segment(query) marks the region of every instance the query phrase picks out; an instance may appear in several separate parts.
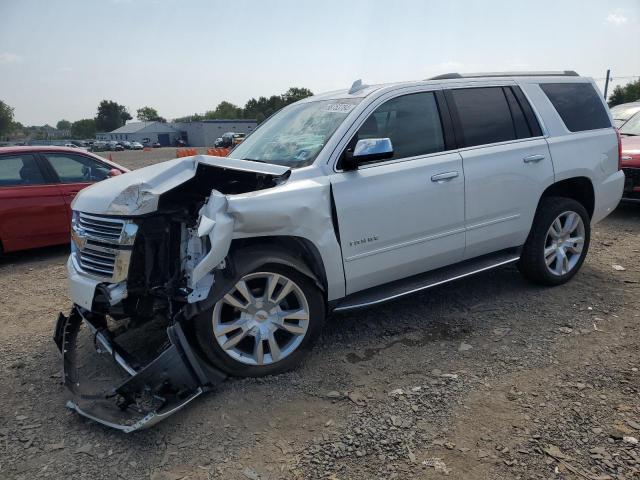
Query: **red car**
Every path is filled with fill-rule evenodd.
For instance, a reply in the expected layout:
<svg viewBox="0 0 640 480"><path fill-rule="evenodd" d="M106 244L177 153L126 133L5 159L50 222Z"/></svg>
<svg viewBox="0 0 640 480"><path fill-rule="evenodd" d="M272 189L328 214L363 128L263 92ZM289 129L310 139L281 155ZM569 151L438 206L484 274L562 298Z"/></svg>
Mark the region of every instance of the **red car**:
<svg viewBox="0 0 640 480"><path fill-rule="evenodd" d="M625 183L623 199L634 200L640 200L640 112L629 119L619 130L622 140L622 152L621 159L622 169L625 174Z"/></svg>
<svg viewBox="0 0 640 480"><path fill-rule="evenodd" d="M39 146L28 147L0 147L0 253L51 245L69 243L70 235L71 209L70 205L75 195L82 189L93 183L129 170L103 158L81 150L67 147Z"/></svg>

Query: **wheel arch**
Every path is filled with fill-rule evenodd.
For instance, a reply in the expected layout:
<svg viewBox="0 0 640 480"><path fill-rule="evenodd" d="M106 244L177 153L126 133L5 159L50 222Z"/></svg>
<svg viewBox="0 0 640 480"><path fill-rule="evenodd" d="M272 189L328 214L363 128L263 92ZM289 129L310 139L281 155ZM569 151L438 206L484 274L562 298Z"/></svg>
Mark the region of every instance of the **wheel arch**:
<svg viewBox="0 0 640 480"><path fill-rule="evenodd" d="M564 197L573 199L582 204L587 211L589 218L592 218L595 206L595 192L592 181L587 177L579 176L562 180L554 183L545 189L538 203L538 209L543 199L549 197Z"/></svg>
<svg viewBox="0 0 640 480"><path fill-rule="evenodd" d="M282 262L275 261L269 256L272 259L264 263L282 263L297 269L302 273L314 280L322 290L326 301L327 285L327 276L323 260L319 250L311 241L305 238L296 236L261 236L238 239L233 239L228 255L235 256L243 255L243 251L252 250L268 251L282 258ZM296 262L291 260L296 260L307 268L299 268Z"/></svg>

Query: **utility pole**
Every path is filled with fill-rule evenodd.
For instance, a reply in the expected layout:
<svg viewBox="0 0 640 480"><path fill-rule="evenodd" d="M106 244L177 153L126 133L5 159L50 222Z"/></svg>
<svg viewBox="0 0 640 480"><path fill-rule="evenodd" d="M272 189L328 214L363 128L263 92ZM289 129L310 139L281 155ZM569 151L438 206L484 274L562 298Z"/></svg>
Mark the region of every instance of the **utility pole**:
<svg viewBox="0 0 640 480"><path fill-rule="evenodd" d="M610 69L607 69L606 76L604 91L604 96L605 102L607 99L608 87L610 79Z"/></svg>

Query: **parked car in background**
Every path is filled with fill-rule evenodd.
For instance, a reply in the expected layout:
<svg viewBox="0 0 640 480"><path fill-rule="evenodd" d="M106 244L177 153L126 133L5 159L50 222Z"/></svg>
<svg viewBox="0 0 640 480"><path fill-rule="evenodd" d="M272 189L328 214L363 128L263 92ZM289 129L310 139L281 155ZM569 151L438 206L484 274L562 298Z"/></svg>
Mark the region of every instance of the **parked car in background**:
<svg viewBox="0 0 640 480"><path fill-rule="evenodd" d="M108 150L108 147L107 142L103 141L94 141L90 148L92 152L103 151Z"/></svg>
<svg viewBox="0 0 640 480"><path fill-rule="evenodd" d="M119 142L117 143L116 143L114 147L114 151L124 151L125 149L123 143Z"/></svg>
<svg viewBox="0 0 640 480"><path fill-rule="evenodd" d="M163 145L158 142L156 142L152 144L152 147L155 148L161 148L162 146Z"/></svg>
<svg viewBox="0 0 640 480"><path fill-rule="evenodd" d="M611 108L610 111L614 121L614 126L619 128L625 124L630 118L638 112L640 112L640 101L633 102L617 105Z"/></svg>
<svg viewBox="0 0 640 480"><path fill-rule="evenodd" d="M218 138L214 144L215 147L232 148L242 142L247 135L244 133L228 132L224 134L223 133L222 137Z"/></svg>
<svg viewBox="0 0 640 480"><path fill-rule="evenodd" d="M625 183L623 199L630 200L640 200L640 111L630 118L619 130L622 140L621 163L622 169L625 174Z"/></svg>
<svg viewBox="0 0 640 480"><path fill-rule="evenodd" d="M122 141L121 144L124 148L125 149L131 149L131 142L127 141Z"/></svg>
<svg viewBox="0 0 640 480"><path fill-rule="evenodd" d="M132 150L141 150L145 147L139 142L131 142L131 146Z"/></svg>
<svg viewBox="0 0 640 480"><path fill-rule="evenodd" d="M69 243L70 236L71 202L78 192L91 184L128 171L126 168L78 148L46 146L32 146L28 147L0 147L0 253L51 245Z"/></svg>
<svg viewBox="0 0 640 480"><path fill-rule="evenodd" d="M68 148L81 148L77 145L72 143L65 143L65 145L64 146Z"/></svg>

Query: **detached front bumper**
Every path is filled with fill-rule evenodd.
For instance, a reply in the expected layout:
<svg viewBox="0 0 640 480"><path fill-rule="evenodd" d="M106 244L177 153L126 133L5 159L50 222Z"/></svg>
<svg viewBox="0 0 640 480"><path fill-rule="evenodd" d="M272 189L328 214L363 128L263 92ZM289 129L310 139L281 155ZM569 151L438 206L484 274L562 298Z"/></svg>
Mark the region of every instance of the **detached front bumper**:
<svg viewBox="0 0 640 480"><path fill-rule="evenodd" d="M180 324L176 323L167 328L168 343L161 353L144 365L138 366L131 355L115 341L107 327L105 318L74 305L68 317L60 313L55 329L54 340L61 352L63 359L63 380L71 395L67 407L92 420L127 433L150 427L181 409L193 400L225 379L225 374L207 365L190 346ZM110 357L118 365L115 383L108 387L109 378L105 379L106 371L95 369L90 378L81 376L80 370L86 359L81 359L78 344L81 328L86 328L82 335L92 340L93 354Z"/></svg>

